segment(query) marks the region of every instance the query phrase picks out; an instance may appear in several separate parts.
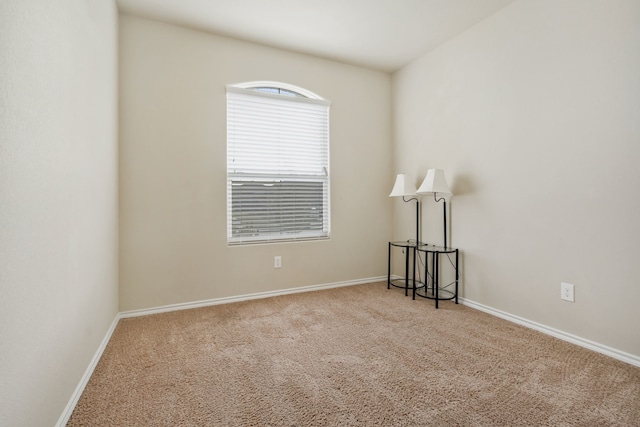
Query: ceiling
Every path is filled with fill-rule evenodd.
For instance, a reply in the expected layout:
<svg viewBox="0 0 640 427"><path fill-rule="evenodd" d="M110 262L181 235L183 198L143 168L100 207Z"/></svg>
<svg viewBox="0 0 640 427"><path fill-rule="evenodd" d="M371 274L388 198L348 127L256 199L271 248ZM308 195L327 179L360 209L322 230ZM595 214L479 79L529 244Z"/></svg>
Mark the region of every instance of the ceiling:
<svg viewBox="0 0 640 427"><path fill-rule="evenodd" d="M221 35L390 72L397 70L423 54L464 31L515 0L116 0L120 12L202 30Z"/></svg>

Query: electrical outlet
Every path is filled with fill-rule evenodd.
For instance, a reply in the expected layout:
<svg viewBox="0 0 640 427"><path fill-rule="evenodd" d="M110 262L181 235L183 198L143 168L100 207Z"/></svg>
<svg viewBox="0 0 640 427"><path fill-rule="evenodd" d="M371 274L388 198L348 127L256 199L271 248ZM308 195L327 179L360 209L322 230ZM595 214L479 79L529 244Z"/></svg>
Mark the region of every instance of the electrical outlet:
<svg viewBox="0 0 640 427"><path fill-rule="evenodd" d="M282 260L281 256L275 256L274 259L274 268L281 268L282 266Z"/></svg>
<svg viewBox="0 0 640 427"><path fill-rule="evenodd" d="M561 299L564 300L571 302L574 302L574 285L572 284L561 282Z"/></svg>

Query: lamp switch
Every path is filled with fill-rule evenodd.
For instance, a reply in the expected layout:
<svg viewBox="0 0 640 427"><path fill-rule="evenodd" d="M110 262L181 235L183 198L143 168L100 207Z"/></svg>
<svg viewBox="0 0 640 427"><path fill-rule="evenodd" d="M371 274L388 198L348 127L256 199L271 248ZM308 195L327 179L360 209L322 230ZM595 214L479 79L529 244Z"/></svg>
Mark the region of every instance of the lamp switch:
<svg viewBox="0 0 640 427"><path fill-rule="evenodd" d="M281 256L275 256L274 259L274 268L281 268L282 266L282 260Z"/></svg>

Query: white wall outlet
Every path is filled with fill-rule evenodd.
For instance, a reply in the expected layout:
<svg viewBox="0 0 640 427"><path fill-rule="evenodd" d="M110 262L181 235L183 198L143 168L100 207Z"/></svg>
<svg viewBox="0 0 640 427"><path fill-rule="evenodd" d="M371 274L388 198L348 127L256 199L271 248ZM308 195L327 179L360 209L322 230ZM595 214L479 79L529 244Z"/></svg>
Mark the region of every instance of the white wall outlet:
<svg viewBox="0 0 640 427"><path fill-rule="evenodd" d="M574 302L574 285L572 284L561 282L561 299L564 300L571 302Z"/></svg>
<svg viewBox="0 0 640 427"><path fill-rule="evenodd" d="M281 256L275 256L274 259L274 268L281 268L282 266L282 260Z"/></svg>

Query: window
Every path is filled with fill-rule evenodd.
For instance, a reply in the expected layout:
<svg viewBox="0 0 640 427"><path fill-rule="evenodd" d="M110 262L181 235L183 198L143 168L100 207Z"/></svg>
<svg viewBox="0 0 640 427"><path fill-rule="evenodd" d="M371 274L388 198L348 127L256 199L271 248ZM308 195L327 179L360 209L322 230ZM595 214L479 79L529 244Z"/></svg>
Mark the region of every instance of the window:
<svg viewBox="0 0 640 427"><path fill-rule="evenodd" d="M280 83L266 82L258 82L239 85L227 86L227 236L229 244L261 243L279 241L306 240L328 238L330 231L329 194L329 102L304 89Z"/></svg>

